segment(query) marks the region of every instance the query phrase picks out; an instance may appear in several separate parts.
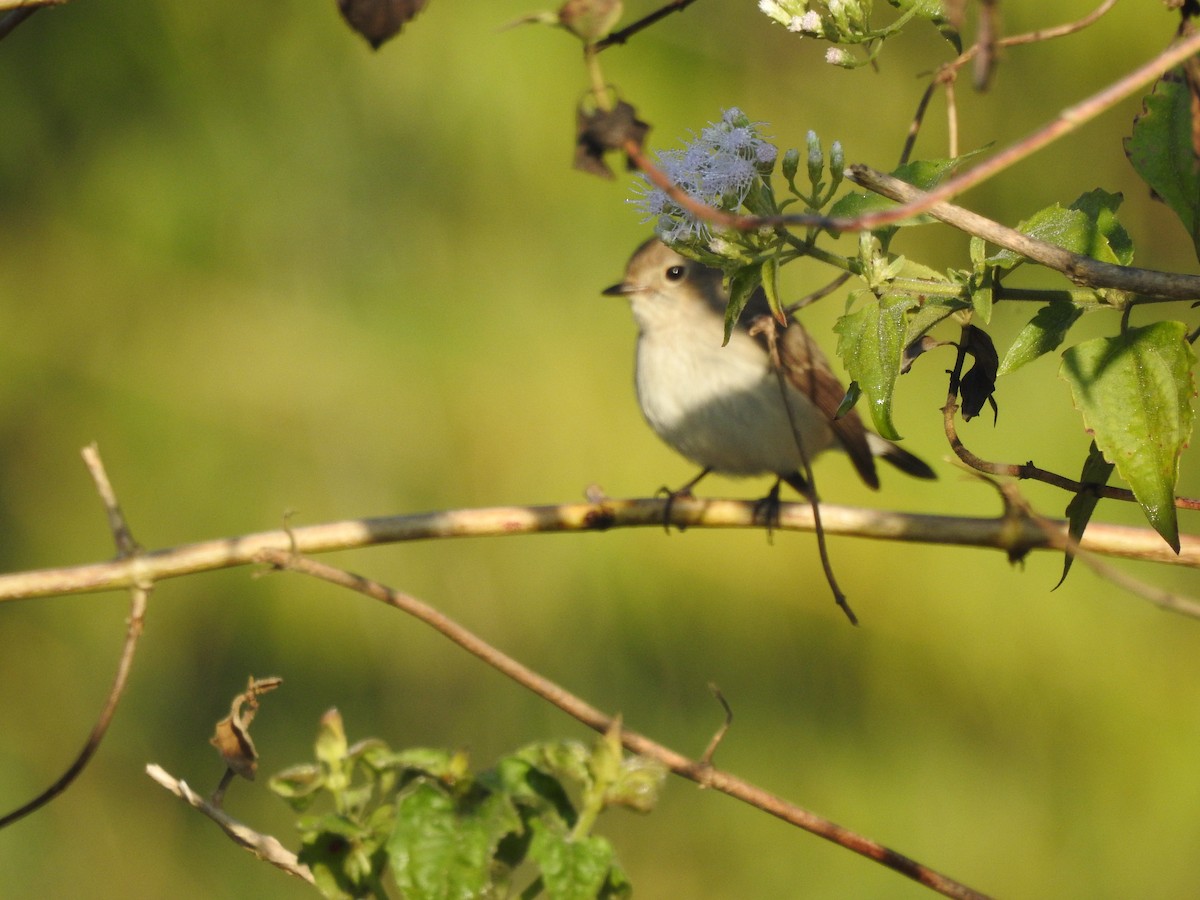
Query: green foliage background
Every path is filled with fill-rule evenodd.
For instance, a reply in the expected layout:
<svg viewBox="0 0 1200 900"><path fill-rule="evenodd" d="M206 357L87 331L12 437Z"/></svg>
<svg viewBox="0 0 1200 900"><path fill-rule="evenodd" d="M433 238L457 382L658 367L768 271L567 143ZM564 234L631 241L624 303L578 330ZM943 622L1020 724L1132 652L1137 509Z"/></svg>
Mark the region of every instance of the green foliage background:
<svg viewBox="0 0 1200 900"><path fill-rule="evenodd" d="M529 10L524 1L434 4L376 55L341 26L333 5L93 1L39 13L0 45L0 567L8 571L109 558L112 543L77 450L97 439L139 541L150 547L277 527L290 509L299 523L445 508L574 500L593 482L615 496L643 495L693 474L640 423L631 385L633 326L621 303L599 297L645 232L626 205L627 189L570 170L572 108L586 86L576 44L557 32L496 27ZM1052 594L1062 561L1047 554L1011 568L998 553L834 540L834 563L864 627L850 628L823 585L810 536L652 530L372 548L333 560L417 594L638 730L698 755L721 718L704 685L717 681L737 715L718 764L990 893L1013 897L1187 896L1195 889L1200 838L1200 624L1160 613L1079 568ZM249 673L284 677L254 724L265 773L309 757L320 712L338 705L352 738L376 733L394 746L468 747L478 768L519 745L583 730L415 623L319 584L234 571L163 583L155 591L130 690L98 758L65 797L0 835L0 883L8 897L304 897L308 889L253 859L143 776L150 760L208 791L222 770L206 738ZM801 145L809 127L880 169L893 165L927 71L950 52L935 35L914 34L886 48L881 72L844 72L820 63L824 46L774 27L749 4L700 3L605 56L606 73L653 126L652 145L671 146L733 104L768 122L781 147ZM641 897L921 896L917 886L731 800L674 780L651 817L613 813L602 822ZM111 677L128 602L122 593L9 603L0 608L0 807L15 807L54 779L81 745ZM979 97L962 84L964 148L1011 141L1149 56L1169 39L1175 22L1155 4L1124 4L1077 38L1006 53L993 92ZM1122 220L1138 244L1138 265L1195 271L1189 240L1168 212L1148 199L1119 147L1138 104L1132 101L963 200L1006 223L1096 187L1125 191ZM939 464L935 486L888 473L882 494L865 491L842 459L818 466L826 500L941 513L995 514L995 493L941 461L942 360L925 361L901 383L896 422L912 450ZM962 429L980 455L1077 473L1088 442L1050 356L1000 381L1000 427L982 416ZM260 785L236 784L226 804L233 815L289 841L290 811ZM966 264L966 238L937 227L902 236L899 248L933 265ZM1010 33L1081 16L1089 3L1006 4ZM1034 308L999 307L992 328L1002 353ZM1136 569L1166 586L1196 592L1196 574ZM832 351L836 299L808 317ZM1061 513L1066 496L1034 485L1026 493L1044 512ZM1096 519L1144 524L1137 508L1103 503ZM766 484L712 481L707 492L755 497ZM812 265L791 270L794 295L825 277ZM944 154L936 101L922 151ZM1184 458L1183 494L1200 494L1194 455ZM1080 337L1116 331L1115 316L1084 327Z"/></svg>

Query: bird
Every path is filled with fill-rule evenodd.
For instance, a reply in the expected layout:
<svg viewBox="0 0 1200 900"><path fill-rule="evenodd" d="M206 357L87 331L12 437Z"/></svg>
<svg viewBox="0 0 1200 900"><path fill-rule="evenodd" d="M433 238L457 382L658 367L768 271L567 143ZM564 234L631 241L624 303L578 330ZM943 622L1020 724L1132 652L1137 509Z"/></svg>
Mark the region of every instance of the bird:
<svg viewBox="0 0 1200 900"><path fill-rule="evenodd" d="M603 295L627 297L638 329L635 380L638 403L647 422L666 444L701 468L700 473L679 490L666 490L670 500L691 495L691 489L711 472L738 477L773 475L776 481L765 501L777 512L781 481L815 502L797 439L797 431L808 461L830 449L844 451L864 483L876 490L880 483L874 460L881 459L916 478L933 479L937 476L923 460L867 428L854 408L837 417L846 391L823 353L798 320L789 315L785 326L775 322L775 353L763 327L771 313L762 287L754 291L725 344L724 317L729 296L721 270L703 265L653 238L640 245L629 260L622 281L603 290Z"/></svg>

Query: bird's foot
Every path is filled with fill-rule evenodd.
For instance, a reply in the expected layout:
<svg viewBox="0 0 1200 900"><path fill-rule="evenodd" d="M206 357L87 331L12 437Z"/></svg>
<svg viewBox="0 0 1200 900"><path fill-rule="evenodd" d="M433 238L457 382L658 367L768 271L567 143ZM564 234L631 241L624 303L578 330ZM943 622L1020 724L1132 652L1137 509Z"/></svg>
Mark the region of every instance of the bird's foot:
<svg viewBox="0 0 1200 900"><path fill-rule="evenodd" d="M663 523L664 529L669 535L671 526L674 503L679 499L689 500L694 498L690 483L677 490L673 490L666 486L661 486L656 493L656 496L663 496L667 499L663 509ZM682 532L686 530L686 524L678 524L678 529Z"/></svg>
<svg viewBox="0 0 1200 900"><path fill-rule="evenodd" d="M761 520L766 525L768 543L773 545L773 532L779 526L781 509L780 492L782 480L777 479L770 491L766 496L757 501L754 506L754 518L756 522Z"/></svg>

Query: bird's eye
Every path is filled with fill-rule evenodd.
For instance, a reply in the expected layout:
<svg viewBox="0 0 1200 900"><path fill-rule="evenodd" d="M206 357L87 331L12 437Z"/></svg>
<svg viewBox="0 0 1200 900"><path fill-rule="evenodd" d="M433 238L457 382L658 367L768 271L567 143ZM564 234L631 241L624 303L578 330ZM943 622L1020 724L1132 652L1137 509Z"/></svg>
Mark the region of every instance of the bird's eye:
<svg viewBox="0 0 1200 900"><path fill-rule="evenodd" d="M668 268L665 273L666 279L671 282L676 282L682 280L685 275L685 267L676 265Z"/></svg>

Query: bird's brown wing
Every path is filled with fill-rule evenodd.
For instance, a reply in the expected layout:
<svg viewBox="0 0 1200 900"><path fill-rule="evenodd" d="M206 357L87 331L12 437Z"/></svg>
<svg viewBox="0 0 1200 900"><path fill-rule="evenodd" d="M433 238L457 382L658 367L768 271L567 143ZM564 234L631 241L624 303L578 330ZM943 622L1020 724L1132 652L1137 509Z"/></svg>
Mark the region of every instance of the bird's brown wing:
<svg viewBox="0 0 1200 900"><path fill-rule="evenodd" d="M857 412L852 409L839 418L834 417L845 396L846 392L823 353L811 336L797 321L792 320L777 339L780 361L791 384L810 398L824 416L830 420L833 432L844 448L863 481L875 490L879 485L874 458L868 442L866 428Z"/></svg>
<svg viewBox="0 0 1200 900"><path fill-rule="evenodd" d="M789 317L789 325L784 329L775 320L776 342L781 364L791 384L809 397L830 423L835 436L844 448L863 481L874 490L880 487L874 459L867 437L867 429L856 411L852 409L839 418L834 418L846 392L819 346L796 319ZM753 324L765 316L773 319L764 291L760 288L752 294L743 310L736 327L748 330L769 353L769 341L761 328L755 328ZM713 308L724 317L723 297L717 298L714 291Z"/></svg>

